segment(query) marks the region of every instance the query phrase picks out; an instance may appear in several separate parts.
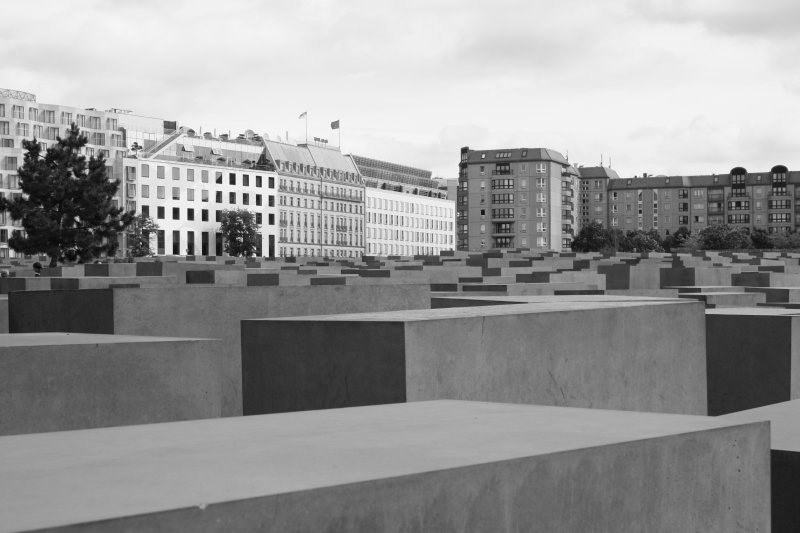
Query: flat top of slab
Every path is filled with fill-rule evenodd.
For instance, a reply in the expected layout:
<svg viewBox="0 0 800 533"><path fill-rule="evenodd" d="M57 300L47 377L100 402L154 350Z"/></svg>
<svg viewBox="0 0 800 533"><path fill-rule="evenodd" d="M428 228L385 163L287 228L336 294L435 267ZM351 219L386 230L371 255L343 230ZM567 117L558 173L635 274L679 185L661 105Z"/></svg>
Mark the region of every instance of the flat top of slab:
<svg viewBox="0 0 800 533"><path fill-rule="evenodd" d="M767 420L771 421L771 448L774 449L800 452L800 400L793 400L730 414L719 417L738 422L751 422Z"/></svg>
<svg viewBox="0 0 800 533"><path fill-rule="evenodd" d="M243 320L243 322L260 321L339 321L346 322L361 321L384 322L407 322L512 315L538 314L560 312L580 312L604 309L615 309L635 307L674 305L703 305L696 300L667 298L633 299L626 299L606 301L561 301L557 295L553 300L538 302L519 302L506 305L495 305L430 309L375 312L328 315L285 317L251 319ZM489 301L497 302L498 296L486 298Z"/></svg>
<svg viewBox="0 0 800 533"><path fill-rule="evenodd" d="M734 307L730 308L724 308L710 309L706 310L706 315L731 315L754 316L792 316L800 314L800 309L788 309L777 307Z"/></svg>
<svg viewBox="0 0 800 533"><path fill-rule="evenodd" d="M637 302L660 301L674 301L675 298L652 296L606 295L561 295L557 296L551 295L515 295L505 296L500 298L496 297L473 296L463 295L439 296L439 298L473 300L477 300L506 301L516 303L589 302ZM542 285L562 285L571 284L570 283L546 283ZM523 284L526 285L538 285L536 284Z"/></svg>
<svg viewBox="0 0 800 533"><path fill-rule="evenodd" d="M210 340L206 339L175 337L165 337L122 335L90 334L78 333L45 332L41 333L22 333L0 334L0 347L39 346L68 345L103 344L141 343L187 341Z"/></svg>
<svg viewBox="0 0 800 533"><path fill-rule="evenodd" d="M167 510L439 470L742 425L720 418L556 407L452 401L435 401L316 411L1 437L0 451L0 531L36 529Z"/></svg>

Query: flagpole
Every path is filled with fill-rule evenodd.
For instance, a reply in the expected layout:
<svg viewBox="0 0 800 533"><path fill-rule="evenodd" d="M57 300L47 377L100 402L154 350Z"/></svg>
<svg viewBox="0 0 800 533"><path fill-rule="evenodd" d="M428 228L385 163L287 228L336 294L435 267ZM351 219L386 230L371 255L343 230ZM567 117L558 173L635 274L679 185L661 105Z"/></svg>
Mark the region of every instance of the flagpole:
<svg viewBox="0 0 800 533"><path fill-rule="evenodd" d="M307 113L306 111L305 118L305 141L306 145L308 141L308 137L307 120Z"/></svg>

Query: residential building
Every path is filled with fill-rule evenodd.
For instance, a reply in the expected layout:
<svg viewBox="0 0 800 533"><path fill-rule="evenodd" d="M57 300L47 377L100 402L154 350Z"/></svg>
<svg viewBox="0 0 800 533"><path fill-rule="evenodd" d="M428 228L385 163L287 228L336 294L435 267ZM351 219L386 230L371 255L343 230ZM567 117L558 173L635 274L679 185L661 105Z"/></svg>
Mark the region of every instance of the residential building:
<svg viewBox="0 0 800 533"><path fill-rule="evenodd" d="M560 153L546 148L506 148L491 150L474 150L464 147L461 152L457 198L458 250L478 251L493 248L528 248L544 250L569 250L576 226L574 215L574 199L578 173Z"/></svg>
<svg viewBox="0 0 800 533"><path fill-rule="evenodd" d="M277 173L279 181L279 257L300 256L344 258L349 257L360 257L364 250L364 182L351 158L342 154L338 149L325 146L306 144L297 145L265 140L266 154Z"/></svg>
<svg viewBox="0 0 800 533"><path fill-rule="evenodd" d="M430 171L356 155L351 156L364 181L366 196L366 253L373 255L435 255L442 251L455 249L455 228L454 224L455 202L447 197L447 189L441 189L440 181L432 179Z"/></svg>
<svg viewBox="0 0 800 533"><path fill-rule="evenodd" d="M797 216L800 212L800 172L789 172L785 165L777 165L767 172L750 173L742 167L735 167L728 174L713 175L635 177L625 179L612 175L598 181L597 169L578 168L581 175L582 215L585 205L588 219L601 222L607 227L618 228L624 231L657 229L662 235L668 235L683 226L694 232L713 224L725 223L752 229L759 228L774 234L799 229ZM604 200L595 200L595 184L599 184L597 190L605 193ZM584 193L589 195L584 205Z"/></svg>

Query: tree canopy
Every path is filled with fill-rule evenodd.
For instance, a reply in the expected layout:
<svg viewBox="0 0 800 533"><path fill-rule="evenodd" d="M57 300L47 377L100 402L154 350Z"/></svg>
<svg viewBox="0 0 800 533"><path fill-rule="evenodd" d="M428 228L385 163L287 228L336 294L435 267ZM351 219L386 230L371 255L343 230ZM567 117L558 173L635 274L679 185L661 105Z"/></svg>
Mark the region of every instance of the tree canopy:
<svg viewBox="0 0 800 533"><path fill-rule="evenodd" d="M219 232L223 235L224 241L224 251L231 256L244 256L246 257L255 255L259 238L258 232L259 226L256 222L256 218L254 213L250 211L239 209L223 210L220 215L220 225Z"/></svg>
<svg viewBox="0 0 800 533"><path fill-rule="evenodd" d="M572 250L580 252L600 251L607 252L613 251L628 252L648 252L653 251L660 252L664 251L661 239L656 230L645 231L641 230L632 230L627 232L617 229L606 229L600 223L593 222L582 227L572 243Z"/></svg>
<svg viewBox="0 0 800 533"><path fill-rule="evenodd" d="M753 247L748 228L731 226L724 224L715 224L702 229L698 234L698 243L701 249L710 250L728 250L748 248Z"/></svg>
<svg viewBox="0 0 800 533"><path fill-rule="evenodd" d="M49 147L43 156L37 139L22 141L25 152L23 163L18 172L22 194L12 199L0 199L0 209L8 210L12 218L21 221L24 231L14 230L8 245L16 251L26 254L46 253L50 258L50 265L54 266L65 257L75 257L84 263L103 254L113 255L117 248L117 234L125 229L132 220L133 212L125 212L120 208L114 207L113 200L119 188L119 180L109 181L103 156L86 158L79 153L87 143L87 139L73 122L64 138L58 136L57 143Z"/></svg>
<svg viewBox="0 0 800 533"><path fill-rule="evenodd" d="M151 247L151 243L154 236L159 227L157 223L149 216L140 214L135 216L127 229L128 238L127 243L128 254L132 257L144 257L154 255L154 251Z"/></svg>

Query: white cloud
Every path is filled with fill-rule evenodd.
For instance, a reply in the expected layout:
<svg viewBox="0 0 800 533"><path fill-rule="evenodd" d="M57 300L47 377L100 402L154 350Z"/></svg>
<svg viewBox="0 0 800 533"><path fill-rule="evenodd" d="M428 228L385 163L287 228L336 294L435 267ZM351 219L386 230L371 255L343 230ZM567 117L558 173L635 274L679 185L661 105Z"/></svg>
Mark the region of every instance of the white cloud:
<svg viewBox="0 0 800 533"><path fill-rule="evenodd" d="M792 24L800 13L794 2L779 0L759 2L711 0L704 2L652 0L593 2L587 0L464 2L334 0L316 1L144 1L129 3L101 0L79 4L42 0L34 11L15 4L4 6L0 29L5 41L0 53L0 86L34 92L41 101L81 106L126 108L193 126L235 132L249 129L302 139L305 125L296 116L308 110L309 135L337 140L328 123L341 119L344 150L426 168L443 177L456 176L460 147L544 146L569 153L573 162L597 165L601 154L611 155L621 176L647 172L684 174L727 171L738 164L757 171L779 162L797 168L792 149L798 141L787 121L799 111L800 76L793 62L800 45Z"/></svg>

